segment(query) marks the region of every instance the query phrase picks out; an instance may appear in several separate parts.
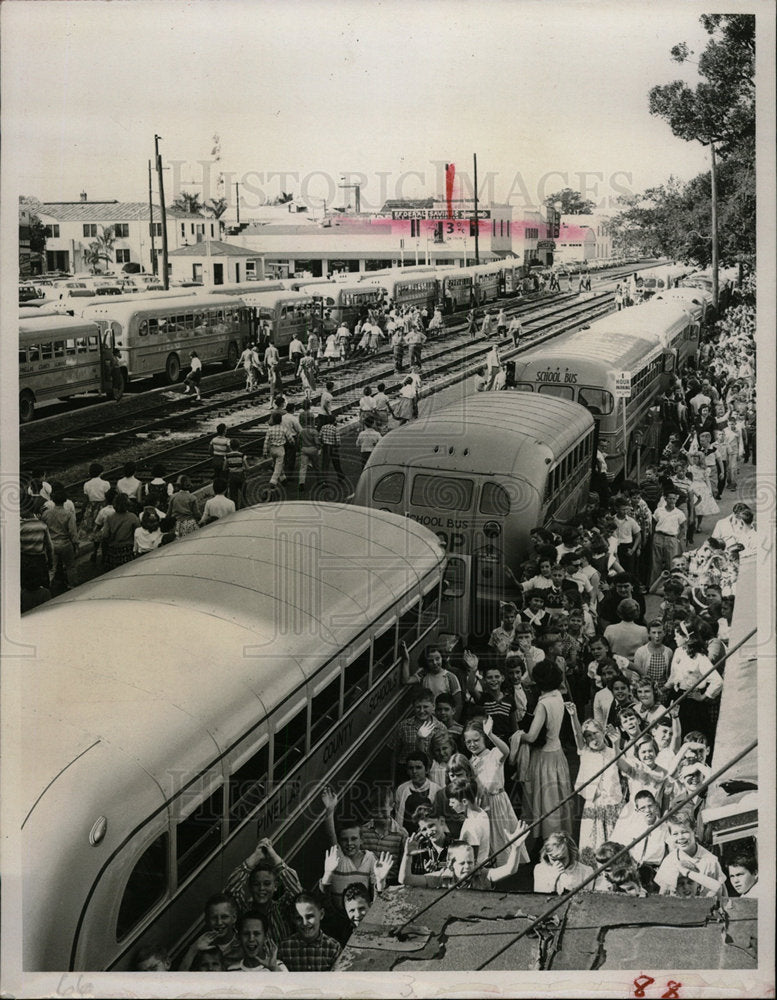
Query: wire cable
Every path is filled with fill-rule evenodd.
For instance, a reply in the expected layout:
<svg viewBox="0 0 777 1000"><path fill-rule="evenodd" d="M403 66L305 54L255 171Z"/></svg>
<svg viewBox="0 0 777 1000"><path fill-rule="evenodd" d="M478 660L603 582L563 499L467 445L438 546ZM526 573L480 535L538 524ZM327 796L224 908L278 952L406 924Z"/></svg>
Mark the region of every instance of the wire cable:
<svg viewBox="0 0 777 1000"><path fill-rule="evenodd" d="M732 758L716 772L700 785L698 790L673 806L661 817L628 845L623 848L604 864L595 869L587 878L567 894L566 893L540 916L536 918L510 941L491 956L473 971L481 971L519 940L524 937L555 911L566 904L587 885L596 879L618 859L628 854L634 846L657 829L696 797L702 791L740 760L758 746L757 738Z"/></svg>
<svg viewBox="0 0 777 1000"><path fill-rule="evenodd" d="M671 709L677 706L722 664L756 634L758 628L754 628L733 646L717 664L712 665L710 670L703 674L685 691L675 699L663 714L648 724L620 750L612 760L607 763L586 782L557 803L554 807L536 819L529 826L529 833L538 826L554 812L570 801L586 787L595 781L621 758L629 750L657 725ZM451 892L465 884L479 871L490 864L497 855L507 850L519 839L526 837L527 833L523 832L518 836L513 838L495 852L476 865L469 874L443 891L439 897L432 900L415 914L403 922L394 932L398 936L405 928L438 903Z"/></svg>

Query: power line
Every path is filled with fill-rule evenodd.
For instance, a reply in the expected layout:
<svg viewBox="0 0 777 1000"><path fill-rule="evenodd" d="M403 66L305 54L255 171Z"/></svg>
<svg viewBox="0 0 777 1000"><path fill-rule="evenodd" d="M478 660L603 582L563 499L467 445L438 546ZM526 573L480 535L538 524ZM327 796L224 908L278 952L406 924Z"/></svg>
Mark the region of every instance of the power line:
<svg viewBox="0 0 777 1000"><path fill-rule="evenodd" d="M556 910L565 905L588 884L593 881L615 861L629 853L633 847L658 828L690 802L702 791L740 760L758 746L757 738L731 759L727 763L700 785L698 789L672 807L661 817L627 846L623 848L605 863L597 868L590 875L570 892L564 895L541 915L535 919L504 946L498 950L474 971L482 971L498 957L529 933Z"/></svg>
<svg viewBox="0 0 777 1000"><path fill-rule="evenodd" d="M756 632L758 628L754 628L733 646L717 664L713 664L710 670L703 674L685 691L667 707L666 712L651 722L626 744L616 756L593 775L590 779L559 802L551 809L529 824L529 832L538 826L554 812L570 801L586 787L595 781L620 759L629 750L666 717L670 709L678 706L694 690L735 652L739 650ZM457 881L403 923L393 932L398 936L411 923L437 904L451 892L470 881L476 873L491 863L497 855L508 849L516 841L528 835L523 833L513 838L495 852L476 865L470 873L462 879ZM738 755L737 760L744 755Z"/></svg>

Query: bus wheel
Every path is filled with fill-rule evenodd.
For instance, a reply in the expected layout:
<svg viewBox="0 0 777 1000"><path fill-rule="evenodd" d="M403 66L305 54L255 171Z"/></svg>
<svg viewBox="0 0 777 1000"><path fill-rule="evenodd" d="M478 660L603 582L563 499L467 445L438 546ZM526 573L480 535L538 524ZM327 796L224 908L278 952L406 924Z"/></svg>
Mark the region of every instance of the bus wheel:
<svg viewBox="0 0 777 1000"><path fill-rule="evenodd" d="M166 378L169 383L175 383L179 380L181 372L181 367L179 358L177 354L172 354L168 356L165 366L165 372Z"/></svg>
<svg viewBox="0 0 777 1000"><path fill-rule="evenodd" d="M31 421L34 415L35 402L33 392L26 390L20 393L19 402L19 412L20 422L25 423Z"/></svg>
<svg viewBox="0 0 777 1000"><path fill-rule="evenodd" d="M228 347L227 359L225 364L228 369L233 369L236 367L239 356L238 346L233 340Z"/></svg>

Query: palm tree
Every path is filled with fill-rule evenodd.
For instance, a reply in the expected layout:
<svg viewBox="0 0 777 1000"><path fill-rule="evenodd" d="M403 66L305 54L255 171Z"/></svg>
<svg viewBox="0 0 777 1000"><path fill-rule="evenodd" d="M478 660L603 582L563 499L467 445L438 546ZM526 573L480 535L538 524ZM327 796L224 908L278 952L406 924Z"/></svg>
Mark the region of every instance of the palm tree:
<svg viewBox="0 0 777 1000"><path fill-rule="evenodd" d="M182 191L172 203L171 208L183 213L201 215L204 207L200 201L200 196L198 192L191 193Z"/></svg>
<svg viewBox="0 0 777 1000"><path fill-rule="evenodd" d="M90 266L93 273L97 273L101 260L110 263L112 259L115 240L115 234L113 226L101 227L102 231L95 240L90 243L85 255L85 259Z"/></svg>

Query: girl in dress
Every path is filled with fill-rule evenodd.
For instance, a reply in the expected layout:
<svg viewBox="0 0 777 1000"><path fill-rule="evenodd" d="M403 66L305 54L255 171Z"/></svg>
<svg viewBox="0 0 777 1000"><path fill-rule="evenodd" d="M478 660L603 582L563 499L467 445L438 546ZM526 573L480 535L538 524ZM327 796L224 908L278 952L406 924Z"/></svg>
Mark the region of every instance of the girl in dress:
<svg viewBox="0 0 777 1000"><path fill-rule="evenodd" d="M695 530L702 531L702 520L704 516L720 513L720 509L713 496L708 469L705 456L697 450L689 455L690 466L689 470L694 491L699 498L695 508L696 523Z"/></svg>
<svg viewBox="0 0 777 1000"><path fill-rule="evenodd" d="M166 515L175 519L175 532L177 539L198 530L201 513L196 497L191 493L191 480L183 474L178 481L178 488L170 498Z"/></svg>
<svg viewBox="0 0 777 1000"><path fill-rule="evenodd" d="M583 863L595 867L595 850L609 839L621 810L623 798L618 768L612 764L617 751L609 743L600 725L590 718L580 723L574 703L567 703L567 710L570 716L581 766L574 786L584 801L579 838L580 855ZM592 781L593 776L608 764L607 769Z"/></svg>
<svg viewBox="0 0 777 1000"><path fill-rule="evenodd" d="M571 837L573 825L572 790L567 759L561 747L559 735L565 712L563 698L559 689L564 681L560 667L546 659L536 664L532 672L532 678L540 693L531 726L526 734L519 730L515 737L520 741L528 743L531 747L527 778L522 802L525 820L530 826L542 817L542 823L532 831L534 837L546 838L552 833L562 833ZM542 743L538 745L543 728L546 734Z"/></svg>
<svg viewBox="0 0 777 1000"><path fill-rule="evenodd" d="M491 841L491 850L497 864L503 863L506 857L501 850L509 841L517 825L517 819L509 798L504 789L504 762L509 754L509 746L493 733L493 720L488 716L480 726L473 722L468 723L463 735L465 745L471 756L471 763L481 797L481 804L489 814ZM487 749L487 741L494 745Z"/></svg>
<svg viewBox="0 0 777 1000"><path fill-rule="evenodd" d="M327 362L327 366L329 366L341 356L338 347L335 333L331 333L327 336L324 354L324 358Z"/></svg>
<svg viewBox="0 0 777 1000"><path fill-rule="evenodd" d="M633 748L637 757L631 757L628 753L617 760L617 768L628 777L629 801L622 807L621 816L625 817L634 812L634 799L637 793L643 790L650 791L657 803L661 804L664 786L668 776L667 771L655 762L659 748L651 735L644 735Z"/></svg>

